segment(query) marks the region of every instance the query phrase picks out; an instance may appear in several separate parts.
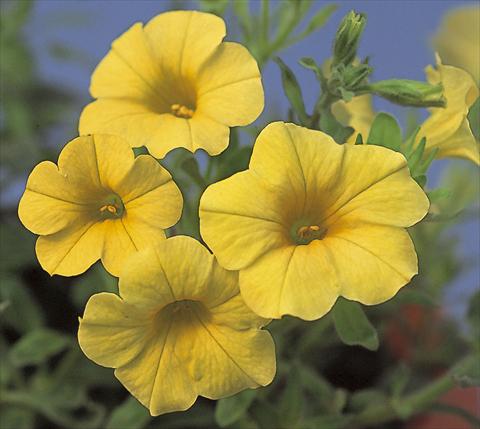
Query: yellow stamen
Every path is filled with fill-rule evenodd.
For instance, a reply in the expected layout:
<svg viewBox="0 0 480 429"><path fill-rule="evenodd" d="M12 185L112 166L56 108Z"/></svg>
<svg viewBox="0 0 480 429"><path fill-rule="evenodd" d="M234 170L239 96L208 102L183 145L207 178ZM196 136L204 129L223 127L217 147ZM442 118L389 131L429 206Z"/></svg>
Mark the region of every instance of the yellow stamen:
<svg viewBox="0 0 480 429"><path fill-rule="evenodd" d="M100 208L100 212L103 213L106 211L107 211L112 214L116 215L117 213L117 207L113 205L108 204L106 205L105 205Z"/></svg>
<svg viewBox="0 0 480 429"><path fill-rule="evenodd" d="M174 115L181 118L185 118L187 119L192 117L195 111L191 109L186 106L179 104L172 104L171 106L171 110Z"/></svg>
<svg viewBox="0 0 480 429"><path fill-rule="evenodd" d="M298 229L297 234L302 238L306 238L314 232L319 231L320 229L320 227L316 225L312 225L310 226L303 226Z"/></svg>

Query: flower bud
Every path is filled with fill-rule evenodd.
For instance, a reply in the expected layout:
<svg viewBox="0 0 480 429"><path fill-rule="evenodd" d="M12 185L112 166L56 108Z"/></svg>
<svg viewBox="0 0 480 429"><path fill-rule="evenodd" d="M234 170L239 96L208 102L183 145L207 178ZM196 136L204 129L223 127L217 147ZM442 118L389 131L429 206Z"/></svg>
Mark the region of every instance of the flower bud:
<svg viewBox="0 0 480 429"><path fill-rule="evenodd" d="M408 106L423 107L445 107L446 102L443 96L443 86L440 84L433 85L423 82L404 79L391 79L368 84L363 89L389 100L397 104Z"/></svg>
<svg viewBox="0 0 480 429"><path fill-rule="evenodd" d="M334 46L334 53L332 66L335 66L339 64L349 65L355 58L358 44L366 23L366 16L362 14L358 14L351 10L343 19L337 31Z"/></svg>

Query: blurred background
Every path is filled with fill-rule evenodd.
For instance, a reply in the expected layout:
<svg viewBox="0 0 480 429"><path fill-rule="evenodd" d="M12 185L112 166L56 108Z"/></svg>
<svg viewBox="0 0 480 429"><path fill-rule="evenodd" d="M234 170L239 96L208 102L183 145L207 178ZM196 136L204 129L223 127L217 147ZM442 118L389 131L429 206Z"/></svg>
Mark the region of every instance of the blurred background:
<svg viewBox="0 0 480 429"><path fill-rule="evenodd" d="M229 40L245 42L241 21L229 1L151 1L2 0L0 30L1 111L0 116L0 201L1 205L0 304L0 428L212 428L224 423L215 413L215 402L200 399L190 411L152 419L113 377L113 371L96 366L81 355L76 342L77 321L89 296L97 291L116 291L116 282L97 264L79 278L51 277L39 267L34 253L35 237L21 226L15 213L29 173L36 163L46 159L56 161L63 144L77 136L78 116L90 99L88 88L92 70L108 51L112 41L137 21L145 22L163 11L174 9L202 9L224 14ZM412 287L387 304L366 310L381 339L378 352L341 345L327 317L313 324L291 319L271 326L279 352L279 375L273 385L249 399L240 416L227 427L270 429L289 421L286 427L336 429L334 420L311 420L314 416L336 416L360 410L364 402L383 400L386 391L400 385L409 390L445 372L467 349L472 333L472 297L480 285L480 231L478 197L480 176L477 169L464 160L435 161L429 175L428 188L447 187L452 195L440 203L443 212L452 215L437 223L423 223L412 231L422 268ZM299 59L308 55L322 63L330 57L334 35L341 18L351 9L367 14L368 22L359 50L361 57L369 56L375 80L397 78L424 80L424 67L435 62L432 40L447 13L454 8L479 4L453 0L395 1L335 1L338 7L325 25L297 42L276 52L293 71L301 84L307 109L312 109L318 88L313 74L298 64ZM413 420L384 422L381 428L458 429L478 426L480 399L478 389L452 390L443 403L455 410L431 410ZM266 96L266 109L249 133L242 135L243 144L252 145L256 131L272 120L287 120L288 102L282 90L280 71L275 63L266 58L262 72ZM402 108L375 98L375 110L393 113L406 130L425 118L427 112ZM327 1L314 1L294 31L300 33ZM293 365L306 383L292 389L287 379ZM295 1L271 1L271 9L295 10ZM260 1L250 1L251 14L257 16L260 9Z"/></svg>

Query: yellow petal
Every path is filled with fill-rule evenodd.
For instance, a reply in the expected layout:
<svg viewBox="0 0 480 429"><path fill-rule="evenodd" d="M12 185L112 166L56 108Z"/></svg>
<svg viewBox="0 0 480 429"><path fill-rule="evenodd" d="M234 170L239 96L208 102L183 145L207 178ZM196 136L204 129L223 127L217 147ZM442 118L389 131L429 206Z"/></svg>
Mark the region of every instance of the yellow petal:
<svg viewBox="0 0 480 429"><path fill-rule="evenodd" d="M212 14L195 11L171 11L157 16L147 23L144 30L151 47L158 62L164 70L172 71L183 77L189 78L196 74L198 70L204 62L213 52L221 42L226 33L225 23L222 19Z"/></svg>
<svg viewBox="0 0 480 429"><path fill-rule="evenodd" d="M240 323L234 327L213 323L209 319L208 313L197 312L197 324L194 336L190 334L178 336L175 351L179 357L188 368L191 377L196 384L198 391L202 396L212 399L219 399L223 397L232 395L248 387L253 388L270 384L275 374L275 357L273 340L268 332L246 328Z"/></svg>
<svg viewBox="0 0 480 429"><path fill-rule="evenodd" d="M87 105L82 112L79 123L79 134L86 134L98 133L109 134L113 134L121 136L128 142L131 147L150 146L149 142L156 142L155 138L159 130L159 123L161 115L152 111L145 105L138 102L127 99L107 99L97 100Z"/></svg>
<svg viewBox="0 0 480 429"><path fill-rule="evenodd" d="M283 197L279 191L270 187L249 172L242 172L234 175L228 179L209 186L201 197L199 213L201 232L202 236L213 250L221 265L229 269L237 269L242 268L269 250L283 245L286 241L285 236L284 214L281 212L282 202L286 203L290 193Z"/></svg>
<svg viewBox="0 0 480 429"><path fill-rule="evenodd" d="M200 110L197 110L192 118L188 122L190 127L192 146L188 149L192 151L203 149L210 155L217 155L227 148L229 143L229 136L230 132L229 127L211 118Z"/></svg>
<svg viewBox="0 0 480 429"><path fill-rule="evenodd" d="M264 106L264 97L260 74L257 63L245 47L237 43L227 42L221 44L212 57L204 64L199 73L198 78L197 110L203 112L217 121L230 126L247 125L256 119L262 111ZM234 106L231 101L235 100Z"/></svg>
<svg viewBox="0 0 480 429"><path fill-rule="evenodd" d="M91 203L84 198L91 198L95 195L81 195L80 189L71 190L67 178L60 173L56 165L48 161L44 161L36 166L28 178L26 189L19 203L18 214L23 225L35 234L53 234L72 225L80 220L84 222L91 221Z"/></svg>
<svg viewBox="0 0 480 429"><path fill-rule="evenodd" d="M259 330L267 321L258 317L248 309L239 294L237 273L229 272L218 266L212 255L197 241L189 237L178 236L165 241L155 249L151 248L138 253L128 260L121 275L119 287L123 300L108 294L96 295L90 299L81 322L79 337L82 348L91 359L103 365L116 367L115 375L130 392L155 415L188 409L199 395L215 399L231 395L248 387L270 384L275 372L274 342L268 332Z"/></svg>
<svg viewBox="0 0 480 429"><path fill-rule="evenodd" d="M126 98L132 100L139 100L154 105L154 100L162 101L161 90L163 89L159 77L159 67L151 53L151 49L145 36L142 23L136 23L112 43L112 48L98 65L92 75L90 90L92 96L96 98L104 97L111 98Z"/></svg>
<svg viewBox="0 0 480 429"><path fill-rule="evenodd" d="M101 256L102 262L107 271L114 276L118 277L128 257L137 252L140 249L133 239L133 232L127 228L127 224L123 219L110 219L104 220L102 224L104 229L105 236ZM152 237L152 243L164 239L164 232L159 229L157 238L154 234Z"/></svg>
<svg viewBox="0 0 480 429"><path fill-rule="evenodd" d="M465 71L455 67L441 64L440 58L437 58L437 68L427 67L426 71L428 80L433 83L442 83L447 104L445 108L434 108L430 109L431 114L422 125L417 136L416 145L424 136L427 140L425 149L427 154L433 149L438 148L437 157L456 156L469 159L477 163L478 157L478 147L470 130L467 117L469 109L479 95L479 89L470 75ZM454 144L460 145L455 149Z"/></svg>
<svg viewBox="0 0 480 429"><path fill-rule="evenodd" d="M324 241L316 240L307 245L297 246L293 245L269 252L252 265L240 272L240 285L242 296L249 307L263 317L279 318L286 314L291 314L306 320L314 320L326 314L334 304L339 294L339 283L331 259L330 251Z"/></svg>
<svg viewBox="0 0 480 429"><path fill-rule="evenodd" d="M468 108L475 102L479 95L479 89L470 74L459 68L442 64L439 58L437 58L437 69L439 74L432 73L432 69L428 67L426 68L427 79L433 83L438 83L438 77L444 88L444 95L447 101L447 108L435 108L431 111L446 112L454 111L457 112L468 113Z"/></svg>
<svg viewBox="0 0 480 429"><path fill-rule="evenodd" d="M443 20L440 28L434 40L434 46L446 63L453 65L466 70L474 77L475 81L480 81L480 63L478 60L478 49L480 45L480 9L477 4L453 9L446 14Z"/></svg>
<svg viewBox="0 0 480 429"><path fill-rule="evenodd" d="M127 222L140 222L148 225L154 228L165 229L173 225L179 220L182 210L182 196L180 191L168 171L161 166L155 159L150 156L142 155L135 159L134 164L122 181L118 185L116 189L121 198L125 207Z"/></svg>
<svg viewBox="0 0 480 429"><path fill-rule="evenodd" d="M472 133L468 120L464 119L461 125L456 132L438 146L439 150L437 154L437 158L454 157L464 158L480 165L480 146ZM429 148L433 149L435 146Z"/></svg>
<svg viewBox="0 0 480 429"><path fill-rule="evenodd" d="M326 226L346 220L350 221L374 223L402 227L409 227L421 220L426 214L429 208L429 200L418 184L412 179L404 155L379 146L370 145L354 146L345 146L345 153L341 175L332 194L335 198L335 202L324 211L323 220L319 222ZM396 193L392 199L392 192Z"/></svg>
<svg viewBox="0 0 480 429"><path fill-rule="evenodd" d="M353 223L348 225L340 224L332 229L325 240L325 245L330 249L332 256L332 263L337 273L341 288L340 294L348 299L357 301L369 305L381 303L393 297L401 287L408 283L414 275L418 273L417 258L413 244L407 232L403 229L386 226Z"/></svg>
<svg viewBox="0 0 480 429"><path fill-rule="evenodd" d="M354 144L358 135L361 134L364 142L367 140L371 126L373 122L375 115L372 105L372 96L368 94L354 97L351 101L347 102L340 100L332 105L332 112L335 117L342 125L352 127L355 131L348 139L346 143L350 144Z"/></svg>
<svg viewBox="0 0 480 429"><path fill-rule="evenodd" d="M155 416L167 412L186 410L193 404L197 396L187 372L178 358L175 348L178 340L174 324L181 322L175 318L171 311L166 311L156 319L155 332L145 343L142 352L126 365L118 367L115 371L115 375L121 382L145 407L149 408L151 414Z"/></svg>
<svg viewBox="0 0 480 429"><path fill-rule="evenodd" d="M104 237L104 229L101 223L90 222L86 224L75 225L54 234L39 237L36 244L36 252L39 262L43 269L51 275L56 274L67 276L77 275L87 270L93 263L99 259L101 255Z"/></svg>
<svg viewBox="0 0 480 429"><path fill-rule="evenodd" d="M134 307L126 303L115 294L107 293L100 293L92 296L86 304L84 319L80 319L78 336L80 348L90 359L103 366L114 367L125 365L140 353L151 332L148 331L148 320Z"/></svg>

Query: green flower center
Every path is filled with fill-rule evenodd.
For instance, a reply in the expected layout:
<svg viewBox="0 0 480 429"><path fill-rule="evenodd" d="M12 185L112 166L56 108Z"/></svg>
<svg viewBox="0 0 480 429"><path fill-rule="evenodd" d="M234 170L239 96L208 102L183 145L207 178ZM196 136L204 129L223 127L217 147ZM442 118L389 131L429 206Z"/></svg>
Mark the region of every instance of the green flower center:
<svg viewBox="0 0 480 429"><path fill-rule="evenodd" d="M104 200L101 205L99 209L100 214L101 218L108 219L114 219L122 217L124 213L125 209L123 203L121 199L118 195L114 194Z"/></svg>
<svg viewBox="0 0 480 429"><path fill-rule="evenodd" d="M301 222L293 225L291 232L291 237L296 244L307 244L314 240L322 240L326 235L329 229L318 225Z"/></svg>
<svg viewBox="0 0 480 429"><path fill-rule="evenodd" d="M172 114L180 118L184 118L187 119L192 117L194 113L194 109L184 105L175 103L171 105L171 110Z"/></svg>

